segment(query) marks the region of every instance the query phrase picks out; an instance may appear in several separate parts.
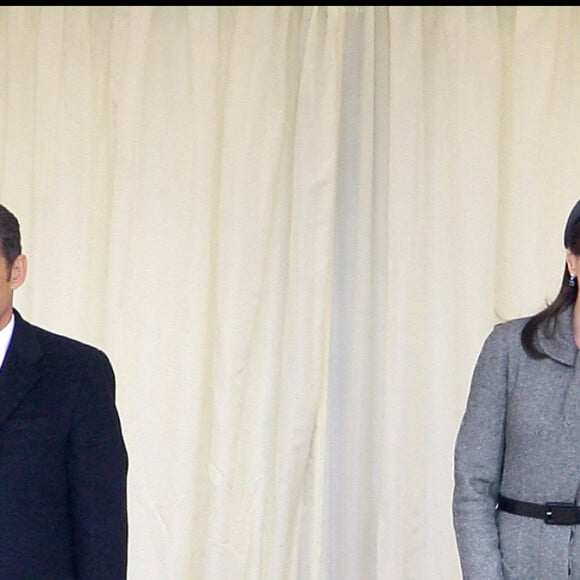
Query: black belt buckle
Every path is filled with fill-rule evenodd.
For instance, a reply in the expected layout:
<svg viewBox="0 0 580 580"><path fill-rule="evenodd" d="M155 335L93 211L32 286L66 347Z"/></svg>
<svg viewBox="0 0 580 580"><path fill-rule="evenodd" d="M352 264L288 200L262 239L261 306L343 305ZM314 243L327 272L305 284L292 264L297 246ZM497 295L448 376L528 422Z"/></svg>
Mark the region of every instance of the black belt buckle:
<svg viewBox="0 0 580 580"><path fill-rule="evenodd" d="M561 525L571 525L579 523L578 514L578 509L576 505L572 503L552 502L545 504L546 510L544 520L546 524Z"/></svg>

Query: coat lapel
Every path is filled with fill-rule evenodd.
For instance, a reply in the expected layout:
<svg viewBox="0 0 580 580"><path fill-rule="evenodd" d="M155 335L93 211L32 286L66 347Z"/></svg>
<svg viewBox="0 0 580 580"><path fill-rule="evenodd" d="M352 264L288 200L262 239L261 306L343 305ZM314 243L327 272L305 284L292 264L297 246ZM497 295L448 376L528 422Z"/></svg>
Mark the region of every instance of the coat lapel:
<svg viewBox="0 0 580 580"><path fill-rule="evenodd" d="M35 384L40 376L39 362L42 357L42 353L32 326L23 319L15 309L14 313L15 319L13 333L0 374L0 425L5 421L27 393Z"/></svg>

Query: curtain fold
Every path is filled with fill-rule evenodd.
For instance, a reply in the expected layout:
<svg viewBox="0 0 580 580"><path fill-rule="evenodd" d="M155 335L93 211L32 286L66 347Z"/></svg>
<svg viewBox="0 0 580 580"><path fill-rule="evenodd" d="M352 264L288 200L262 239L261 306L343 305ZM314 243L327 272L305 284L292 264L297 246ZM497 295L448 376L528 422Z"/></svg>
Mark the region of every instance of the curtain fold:
<svg viewBox="0 0 580 580"><path fill-rule="evenodd" d="M578 196L580 7L413 6L0 6L0 201L19 215L30 278L16 295L16 306L28 320L99 346L108 352L117 373L117 398L129 451L130 580L358 580L460 578L451 521L453 445L477 351L495 321L536 311L555 292L563 269L562 222Z"/></svg>

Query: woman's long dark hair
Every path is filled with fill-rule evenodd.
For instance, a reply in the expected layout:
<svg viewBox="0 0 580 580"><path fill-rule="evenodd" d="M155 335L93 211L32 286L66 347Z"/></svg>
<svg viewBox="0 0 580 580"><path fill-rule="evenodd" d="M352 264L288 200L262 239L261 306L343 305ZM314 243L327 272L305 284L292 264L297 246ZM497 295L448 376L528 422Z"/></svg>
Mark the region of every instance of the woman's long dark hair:
<svg viewBox="0 0 580 580"><path fill-rule="evenodd" d="M549 324L548 328L554 329L556 320L560 313L569 306L575 303L578 293L578 278L576 278L574 286L570 286L570 273L566 262L564 269L561 286L558 294L554 300L545 308L530 318L523 328L521 334L521 342L524 349L531 357L537 359L544 358L548 355L538 348L536 339L539 327L545 323ZM580 256L580 222L576 222L572 228L568 248L575 256Z"/></svg>

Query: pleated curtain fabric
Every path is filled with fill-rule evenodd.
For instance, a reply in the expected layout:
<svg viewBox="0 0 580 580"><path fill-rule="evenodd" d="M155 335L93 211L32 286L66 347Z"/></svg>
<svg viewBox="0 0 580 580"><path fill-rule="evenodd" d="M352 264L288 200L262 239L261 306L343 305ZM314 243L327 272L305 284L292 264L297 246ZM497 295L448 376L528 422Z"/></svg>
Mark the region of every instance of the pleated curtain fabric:
<svg viewBox="0 0 580 580"><path fill-rule="evenodd" d="M533 312L556 293L564 262L561 234L567 212L579 196L580 7L413 6L5 6L0 7L0 200L20 217L30 276L15 298L27 319L106 349L116 369L118 402L129 452L130 580L460 580L451 517L453 445L477 351L496 321Z"/></svg>

